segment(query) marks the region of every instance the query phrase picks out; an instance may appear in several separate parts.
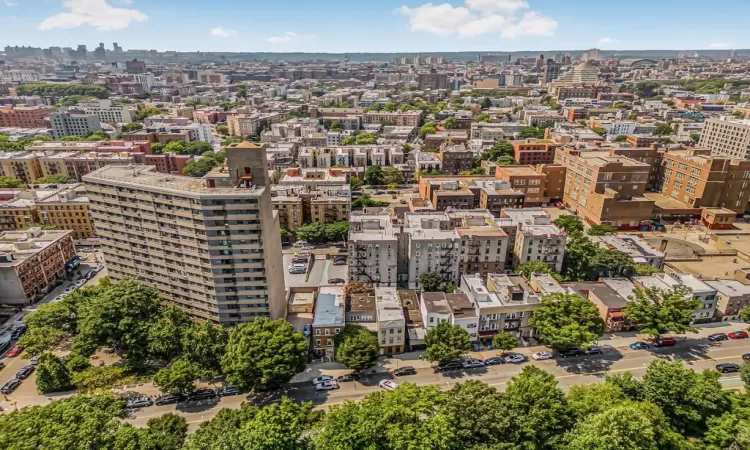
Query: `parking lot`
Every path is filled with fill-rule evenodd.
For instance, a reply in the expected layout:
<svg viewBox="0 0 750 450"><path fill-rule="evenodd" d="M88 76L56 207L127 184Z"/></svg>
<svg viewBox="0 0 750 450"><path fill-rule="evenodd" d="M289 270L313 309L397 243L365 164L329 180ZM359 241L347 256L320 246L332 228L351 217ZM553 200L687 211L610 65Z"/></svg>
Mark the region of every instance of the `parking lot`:
<svg viewBox="0 0 750 450"><path fill-rule="evenodd" d="M318 255L308 274L290 274L287 268L291 265L294 255L290 254L283 255L284 267L285 284L287 288L294 287L307 287L318 286L327 284L328 279L335 278L339 278L348 279L348 265L333 265L333 260L322 259L323 255Z"/></svg>

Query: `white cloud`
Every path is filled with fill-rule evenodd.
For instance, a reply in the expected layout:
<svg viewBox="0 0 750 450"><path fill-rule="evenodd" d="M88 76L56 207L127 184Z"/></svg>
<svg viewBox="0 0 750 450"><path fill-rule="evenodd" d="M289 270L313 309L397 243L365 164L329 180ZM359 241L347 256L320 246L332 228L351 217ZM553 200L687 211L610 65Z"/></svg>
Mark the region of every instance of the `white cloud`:
<svg viewBox="0 0 750 450"><path fill-rule="evenodd" d="M424 31L444 36L474 37L483 35L498 34L504 37L513 39L523 36L553 36L559 24L553 19L542 15L534 11L528 11L520 16L515 14L518 10L530 8L526 0L466 0L466 6L456 6L446 3L439 4L427 3L415 8L402 6L395 11L407 16L411 31Z"/></svg>
<svg viewBox="0 0 750 450"><path fill-rule="evenodd" d="M3 0L4 5L8 7L13 7L18 5L18 3L10 0Z"/></svg>
<svg viewBox="0 0 750 450"><path fill-rule="evenodd" d="M618 40L613 38L607 37L602 37L597 41L597 45L600 46L606 46L606 45L618 42Z"/></svg>
<svg viewBox="0 0 750 450"><path fill-rule="evenodd" d="M706 46L707 49L725 49L729 48L730 44L728 43L719 42L715 43L711 43Z"/></svg>
<svg viewBox="0 0 750 450"><path fill-rule="evenodd" d="M62 3L69 10L44 19L37 28L42 31L54 29L69 29L86 25L94 27L100 31L120 29L127 28L132 22L144 22L149 18L140 11L135 9L114 7L106 0L68 0Z"/></svg>
<svg viewBox="0 0 750 450"><path fill-rule="evenodd" d="M276 36L272 36L268 38L268 42L273 43L281 43L290 42L294 40L300 36L297 33L288 31L281 35Z"/></svg>
<svg viewBox="0 0 750 450"><path fill-rule="evenodd" d="M211 34L216 37L220 37L224 38L236 35L238 31L231 29L226 29L220 26L216 27L211 30Z"/></svg>

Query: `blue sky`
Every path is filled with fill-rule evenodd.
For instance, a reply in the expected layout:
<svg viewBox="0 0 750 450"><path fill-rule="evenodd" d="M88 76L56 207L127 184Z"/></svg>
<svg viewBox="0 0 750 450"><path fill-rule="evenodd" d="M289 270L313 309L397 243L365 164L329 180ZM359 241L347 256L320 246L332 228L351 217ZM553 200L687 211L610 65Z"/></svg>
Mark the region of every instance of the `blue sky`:
<svg viewBox="0 0 750 450"><path fill-rule="evenodd" d="M417 0L378 0L367 2L347 0L224 0L213 2L202 0L0 0L0 45L71 46L86 44L90 50L103 41L108 49L114 41L126 48L188 51L349 52L506 51L602 48L607 49L665 49L750 48L750 36L746 33L750 4L747 0L636 0L613 2L597 0L453 0L449 2Z"/></svg>

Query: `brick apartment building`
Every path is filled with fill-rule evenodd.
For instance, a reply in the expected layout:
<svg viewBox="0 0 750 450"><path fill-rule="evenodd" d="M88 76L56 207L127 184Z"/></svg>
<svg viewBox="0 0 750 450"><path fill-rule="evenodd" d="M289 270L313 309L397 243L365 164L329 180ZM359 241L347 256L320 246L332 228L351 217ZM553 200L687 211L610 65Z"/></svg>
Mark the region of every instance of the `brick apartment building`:
<svg viewBox="0 0 750 450"><path fill-rule="evenodd" d="M473 166L473 152L466 148L466 146L462 144L451 144L445 143L440 146L440 150L438 154L439 159L442 161L442 173L448 175L456 175L462 172L471 170Z"/></svg>
<svg viewBox="0 0 750 450"><path fill-rule="evenodd" d="M550 164L554 162L555 152L561 145L550 140L536 139L528 139L524 140L511 142L514 150L514 159L522 165Z"/></svg>
<svg viewBox="0 0 750 450"><path fill-rule="evenodd" d="M496 179L508 182L513 189L525 195L524 207L528 207L539 206L552 200L557 200L562 199L566 169L563 166L542 164L536 166L497 166L495 176Z"/></svg>
<svg viewBox="0 0 750 450"><path fill-rule="evenodd" d="M26 107L14 106L10 105L0 106L0 128L5 127L32 128L48 128L50 125L48 118L50 114L54 113L57 109L50 107L34 106Z"/></svg>

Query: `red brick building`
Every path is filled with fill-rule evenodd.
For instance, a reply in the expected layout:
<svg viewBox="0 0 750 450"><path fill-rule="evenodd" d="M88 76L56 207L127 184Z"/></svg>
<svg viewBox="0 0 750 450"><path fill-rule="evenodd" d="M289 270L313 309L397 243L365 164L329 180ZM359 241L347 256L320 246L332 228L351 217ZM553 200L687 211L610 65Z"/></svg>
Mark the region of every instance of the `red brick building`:
<svg viewBox="0 0 750 450"><path fill-rule="evenodd" d="M5 106L0 106L0 127L38 128L44 128L49 127L49 121L45 119L51 114L55 112L55 108L38 106L26 107L15 107L10 104Z"/></svg>

